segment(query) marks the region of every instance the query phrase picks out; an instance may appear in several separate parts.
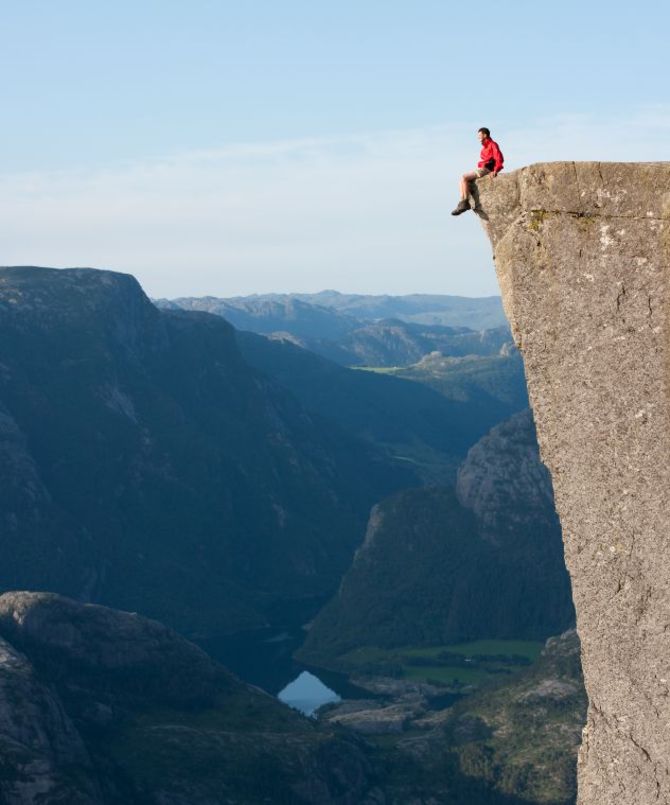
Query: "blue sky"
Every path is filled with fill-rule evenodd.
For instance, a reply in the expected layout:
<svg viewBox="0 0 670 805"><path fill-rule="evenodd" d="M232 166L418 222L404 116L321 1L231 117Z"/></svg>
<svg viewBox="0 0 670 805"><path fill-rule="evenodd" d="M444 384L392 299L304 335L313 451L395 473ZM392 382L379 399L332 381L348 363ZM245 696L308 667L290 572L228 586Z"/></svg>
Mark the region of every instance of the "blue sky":
<svg viewBox="0 0 670 805"><path fill-rule="evenodd" d="M477 159L476 128L487 124L503 147L510 170L533 161L557 159L668 160L670 153L667 47L670 12L661 2L463 4L430 0L337 2L190 0L115 0L2 2L3 42L0 57L3 117L0 161L0 260L3 264L90 265L134 272L151 295L231 294L333 287L348 291L401 293L415 291L480 295L497 292L488 246L474 219L451 219L457 175Z"/></svg>

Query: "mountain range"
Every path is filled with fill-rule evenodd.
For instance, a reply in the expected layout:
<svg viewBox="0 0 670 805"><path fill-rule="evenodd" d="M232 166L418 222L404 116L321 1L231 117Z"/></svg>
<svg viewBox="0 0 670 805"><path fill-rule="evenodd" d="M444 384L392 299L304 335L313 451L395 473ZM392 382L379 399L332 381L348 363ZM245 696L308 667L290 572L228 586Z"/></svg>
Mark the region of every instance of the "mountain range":
<svg viewBox="0 0 670 805"><path fill-rule="evenodd" d="M452 356L497 354L503 346L511 344L511 339L498 297L467 299L459 297L416 295L403 297L342 295L333 291L312 295L299 294L256 296L227 299L212 297L157 300L156 304L161 308L205 311L223 317L237 328L289 341L346 366L396 366L416 362L429 352L436 351Z"/></svg>
<svg viewBox="0 0 670 805"><path fill-rule="evenodd" d="M334 590L362 536L370 505L392 491L417 482L414 472L388 462L382 450L306 410L291 393L244 362L231 326L218 316L156 309L132 277L103 271L11 268L0 270L0 518L0 585L5 589L44 589L152 615L191 634L262 625L284 600L321 598Z"/></svg>
<svg viewBox="0 0 670 805"><path fill-rule="evenodd" d="M542 640L571 626L574 617L549 478L539 459L521 361L506 327L495 320L500 300L442 300L431 297L376 298L329 293L248 300L199 301L152 304L133 277L103 270L15 267L0 269L0 593L0 738L11 758L0 791L11 805L28 801L19 781L30 780L31 792L50 790L46 802L260 803L279 793L287 803L405 803L410 795L423 804L444 790L459 805L525 803L522 781L506 770L494 785L484 756L496 755L496 770L506 765L498 744L472 746L448 759L449 778L427 786L411 777L385 785L383 768L409 767L406 756L367 745L343 727L311 725L247 686L173 632L215 645L217 636L273 625L282 629L310 622L301 660L349 672L355 652L375 647L435 646L479 637ZM17 707L26 711L40 736L33 754L17 748ZM231 303L252 332L234 329ZM155 650L150 661L123 661Z"/></svg>
<svg viewBox="0 0 670 805"><path fill-rule="evenodd" d="M169 300L156 300L160 306L165 303L185 307L192 307L225 316L224 309L232 316L238 310L240 315L248 314L253 319L263 316L286 318L286 311L294 311L289 317L297 318L303 312L315 309L321 312L326 311L341 317L345 322L368 321L392 318L420 324L453 326L481 330L507 325L500 297L496 296L476 298L444 295L414 294L401 296L383 295L345 294L331 289L315 293L289 293L257 294L241 297L220 298L211 296L201 297L185 297ZM328 337L321 324L317 334Z"/></svg>

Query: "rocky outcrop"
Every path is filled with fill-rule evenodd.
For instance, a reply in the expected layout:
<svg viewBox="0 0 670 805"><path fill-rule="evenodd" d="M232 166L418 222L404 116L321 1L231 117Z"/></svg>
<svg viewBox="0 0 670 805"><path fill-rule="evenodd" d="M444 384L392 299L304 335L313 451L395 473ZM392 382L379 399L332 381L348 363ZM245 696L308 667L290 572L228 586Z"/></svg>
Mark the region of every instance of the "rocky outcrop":
<svg viewBox="0 0 670 805"><path fill-rule="evenodd" d="M530 413L519 414L494 428L470 450L459 471L457 488L408 489L383 501L373 508L364 542L341 583L338 593L318 614L298 655L305 663L348 670L347 652L366 646L440 645L475 639L543 639L574 624L574 617L567 574L564 566L560 528L553 503L549 478L541 465Z"/></svg>
<svg viewBox="0 0 670 805"><path fill-rule="evenodd" d="M580 644L575 630L571 630L548 640L539 659L532 667L493 689L484 689L460 702L449 712L445 727L446 738L458 754L460 770L467 776L481 776L490 781L493 788L508 796L519 797L515 801L551 805L574 803L576 787L576 760L586 708L586 698L580 669Z"/></svg>
<svg viewBox="0 0 670 805"><path fill-rule="evenodd" d="M0 596L0 804L5 805L203 805L279 802L327 805L382 805L386 800L376 782L377 776L363 744L339 731L298 715L266 694L239 681L190 642L156 621L95 605L86 605L49 593L12 592Z"/></svg>
<svg viewBox="0 0 670 805"><path fill-rule="evenodd" d="M477 184L482 217L492 243L503 300L516 342L522 352L543 460L551 473L564 536L566 560L571 575L589 704L579 763L579 803L645 805L670 802L670 583L668 573L670 565L670 343L667 324L670 307L670 163L552 163L536 165Z"/></svg>
<svg viewBox="0 0 670 805"><path fill-rule="evenodd" d="M0 802L9 805L31 805L39 803L61 803L65 805L96 805L99 801L99 793L89 756L81 738L64 708L57 694L39 680L27 658L0 637L0 789Z"/></svg>
<svg viewBox="0 0 670 805"><path fill-rule="evenodd" d="M444 803L469 805L574 805L576 793L576 759L586 712L586 699L581 672L579 639L574 629L549 639L536 662L527 667L518 666L488 682L482 680L480 689L462 697L445 694L445 687L406 679L370 676L353 678L356 685L370 691L376 698L347 700L320 708L318 721L341 724L364 735L368 743L376 746L387 767L385 786L393 805Z"/></svg>
<svg viewBox="0 0 670 805"><path fill-rule="evenodd" d="M217 697L237 684L233 677L199 648L159 622L101 606L80 603L52 593L10 592L0 596L0 634L32 659L33 663L49 677L56 678L65 697L87 707L87 712L104 711L111 715L115 708L130 709L147 705L189 707L211 705ZM100 678L104 678L104 686L100 686Z"/></svg>
<svg viewBox="0 0 670 805"><path fill-rule="evenodd" d="M531 520L538 531L540 524L548 529L556 529L551 481L547 470L539 460L535 430L530 410L519 413L494 428L470 449L466 461L459 467L456 490L460 503L475 514L479 522L481 535L498 545L504 542L520 528L526 528ZM501 516L506 519L501 524Z"/></svg>

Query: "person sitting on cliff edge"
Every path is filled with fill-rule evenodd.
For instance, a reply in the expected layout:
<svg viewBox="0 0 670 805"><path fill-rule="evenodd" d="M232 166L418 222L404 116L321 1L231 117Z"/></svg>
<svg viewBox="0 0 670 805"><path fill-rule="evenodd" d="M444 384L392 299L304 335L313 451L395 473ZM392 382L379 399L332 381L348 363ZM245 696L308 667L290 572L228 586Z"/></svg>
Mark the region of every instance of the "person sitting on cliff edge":
<svg viewBox="0 0 670 805"><path fill-rule="evenodd" d="M456 208L452 211L452 215L459 215L471 208L468 198L471 190L470 183L487 175L495 178L503 168L503 155L497 143L491 138L489 128L483 127L478 130L478 137L482 147L477 168L473 171L463 174L460 181L460 190L461 198Z"/></svg>

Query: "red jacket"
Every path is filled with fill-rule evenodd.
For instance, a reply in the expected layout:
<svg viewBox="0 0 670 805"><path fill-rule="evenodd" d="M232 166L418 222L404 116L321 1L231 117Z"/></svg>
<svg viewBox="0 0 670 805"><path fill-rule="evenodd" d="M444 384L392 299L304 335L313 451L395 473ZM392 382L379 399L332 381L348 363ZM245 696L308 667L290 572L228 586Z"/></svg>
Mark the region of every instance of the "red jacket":
<svg viewBox="0 0 670 805"><path fill-rule="evenodd" d="M486 138L482 143L482 149L480 155L480 159L477 168L486 168L496 173L503 169L503 155L497 143L490 138Z"/></svg>

